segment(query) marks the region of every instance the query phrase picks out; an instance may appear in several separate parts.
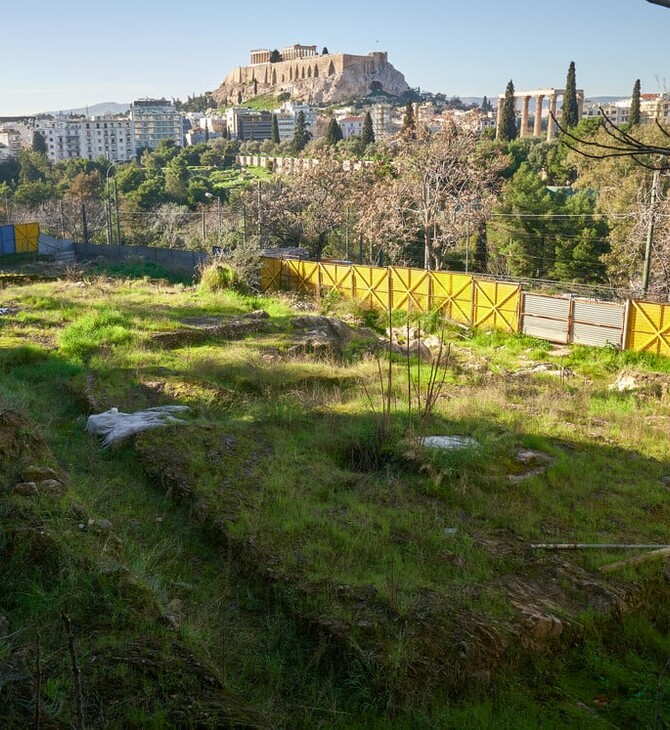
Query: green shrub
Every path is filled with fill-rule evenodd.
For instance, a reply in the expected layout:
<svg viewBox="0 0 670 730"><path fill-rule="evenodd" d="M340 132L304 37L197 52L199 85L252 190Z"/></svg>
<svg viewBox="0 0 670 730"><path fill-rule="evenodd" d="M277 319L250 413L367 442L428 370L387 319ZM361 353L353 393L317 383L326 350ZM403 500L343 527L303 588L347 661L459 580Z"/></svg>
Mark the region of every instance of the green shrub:
<svg viewBox="0 0 670 730"><path fill-rule="evenodd" d="M243 293L247 291L248 287L234 268L226 264L220 263L213 263L203 268L200 281L200 290L208 292L214 292L228 289L232 289Z"/></svg>

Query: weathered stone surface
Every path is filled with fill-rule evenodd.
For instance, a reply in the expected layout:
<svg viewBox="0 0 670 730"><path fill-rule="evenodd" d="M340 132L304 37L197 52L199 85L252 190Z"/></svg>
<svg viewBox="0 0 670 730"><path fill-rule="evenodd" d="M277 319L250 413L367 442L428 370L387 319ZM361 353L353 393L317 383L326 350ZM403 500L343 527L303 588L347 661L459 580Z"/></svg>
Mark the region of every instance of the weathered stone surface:
<svg viewBox="0 0 670 730"><path fill-rule="evenodd" d="M37 486L40 494L51 494L55 496L61 496L66 492L67 486L57 479L46 479L39 482Z"/></svg>
<svg viewBox="0 0 670 730"><path fill-rule="evenodd" d="M46 480L58 480L60 481L58 473L53 469L45 466L30 466L22 471L22 480L28 482L40 482Z"/></svg>
<svg viewBox="0 0 670 730"><path fill-rule="evenodd" d="M11 489L12 494L23 496L37 496L39 492L36 482L21 482L14 485Z"/></svg>

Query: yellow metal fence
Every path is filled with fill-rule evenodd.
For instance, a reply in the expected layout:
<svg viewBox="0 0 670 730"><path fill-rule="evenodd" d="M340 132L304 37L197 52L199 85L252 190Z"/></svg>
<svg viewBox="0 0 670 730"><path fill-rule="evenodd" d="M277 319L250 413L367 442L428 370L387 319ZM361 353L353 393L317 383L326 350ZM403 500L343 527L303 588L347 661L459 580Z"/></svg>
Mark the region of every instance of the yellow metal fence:
<svg viewBox="0 0 670 730"><path fill-rule="evenodd" d="M508 332L520 332L524 314L521 287L517 284L479 279L466 274L396 267L389 268L264 258L261 273L261 284L264 290L290 290L317 295L333 291L343 296L356 300L366 307L424 313L437 310L447 318L465 324L486 329L496 329ZM630 300L626 308L624 349L670 356L670 305Z"/></svg>

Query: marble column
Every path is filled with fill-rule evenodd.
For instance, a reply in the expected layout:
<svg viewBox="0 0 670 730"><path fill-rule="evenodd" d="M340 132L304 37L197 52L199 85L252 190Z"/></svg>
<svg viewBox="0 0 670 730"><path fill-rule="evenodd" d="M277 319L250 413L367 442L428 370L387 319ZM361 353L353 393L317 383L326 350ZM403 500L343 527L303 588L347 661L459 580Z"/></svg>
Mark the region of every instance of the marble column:
<svg viewBox="0 0 670 730"><path fill-rule="evenodd" d="M542 132L542 119L543 103L544 95L540 94L535 97L535 108L534 129L533 131L534 137L540 137Z"/></svg>
<svg viewBox="0 0 670 730"><path fill-rule="evenodd" d="M500 137L502 122L504 102L504 98L499 97L498 100L497 110L496 125L496 140Z"/></svg>
<svg viewBox="0 0 670 730"><path fill-rule="evenodd" d="M521 123L520 130L520 137L524 137L528 136L529 101L531 97L528 95L524 95L522 98Z"/></svg>
<svg viewBox="0 0 670 730"><path fill-rule="evenodd" d="M557 95L554 91L549 98L550 102L549 107L549 115L547 131L547 141L549 142L553 140L555 136L555 123L554 119L556 115L557 101Z"/></svg>

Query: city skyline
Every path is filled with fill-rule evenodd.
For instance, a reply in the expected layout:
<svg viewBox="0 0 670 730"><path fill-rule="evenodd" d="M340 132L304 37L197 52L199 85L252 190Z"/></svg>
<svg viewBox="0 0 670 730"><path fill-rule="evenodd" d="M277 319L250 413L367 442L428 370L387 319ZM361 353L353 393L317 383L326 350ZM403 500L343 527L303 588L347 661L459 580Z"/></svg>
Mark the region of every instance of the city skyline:
<svg viewBox="0 0 670 730"><path fill-rule="evenodd" d="M643 93L665 92L670 63L663 50L670 23L670 10L639 0L630 0L614 10L608 0L595 0L587 5L568 0L560 6L534 8L531 15L520 2L502 4L484 0L474 5L449 2L438 5L420 0L408 9L406 4L391 0L383 7L363 2L347 13L300 1L292 5L290 14L280 12L278 4L257 0L252 19L243 7L222 8L210 0L201 1L186 18L183 5L152 0L136 3L120 0L112 7L94 8L80 0L67 0L57 5L39 2L30 6L14 4L3 13L5 32L0 50L4 78L0 84L0 116L21 115L112 102L126 103L141 97L181 98L215 89L231 69L246 64L251 48L276 48L296 43L315 44L335 52L362 54L377 50L388 51L390 63L405 75L408 85L453 96L496 96L512 78L517 89L564 86L569 61L576 61L577 84L589 96L629 96L635 79L641 79Z"/></svg>

